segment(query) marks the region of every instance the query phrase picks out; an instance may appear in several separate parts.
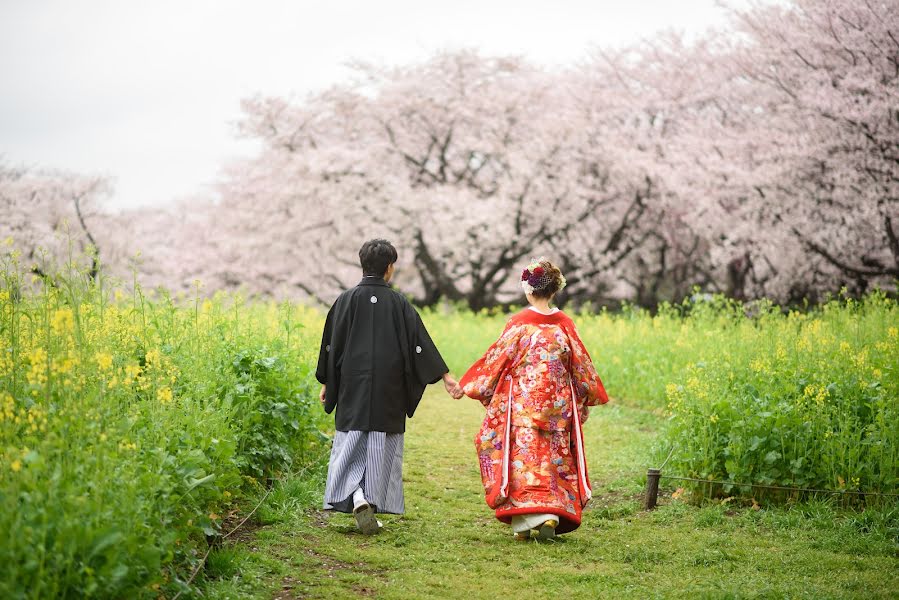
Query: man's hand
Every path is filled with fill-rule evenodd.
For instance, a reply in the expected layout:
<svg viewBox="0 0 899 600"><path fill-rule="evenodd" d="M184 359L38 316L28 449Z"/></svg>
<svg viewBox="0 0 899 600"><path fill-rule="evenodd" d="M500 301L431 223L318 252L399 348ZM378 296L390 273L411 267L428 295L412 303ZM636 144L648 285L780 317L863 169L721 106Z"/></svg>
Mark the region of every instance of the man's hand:
<svg viewBox="0 0 899 600"><path fill-rule="evenodd" d="M464 395L463 391L461 387L455 379L448 373L443 375L443 379L446 391L455 399L460 399Z"/></svg>
<svg viewBox="0 0 899 600"><path fill-rule="evenodd" d="M319 398L321 403L323 404L325 403L326 391L326 386L322 385Z"/></svg>

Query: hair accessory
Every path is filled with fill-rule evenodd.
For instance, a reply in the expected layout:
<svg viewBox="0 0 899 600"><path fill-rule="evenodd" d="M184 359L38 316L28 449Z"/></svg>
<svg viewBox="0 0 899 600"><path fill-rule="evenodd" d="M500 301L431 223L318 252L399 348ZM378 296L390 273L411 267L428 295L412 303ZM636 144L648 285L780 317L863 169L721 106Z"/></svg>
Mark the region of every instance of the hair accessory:
<svg viewBox="0 0 899 600"><path fill-rule="evenodd" d="M521 278L521 284L522 288L526 294L533 294L535 290L540 290L545 288L552 283L552 276L541 264L549 262L545 257L541 257L532 261L522 273ZM563 289L566 284L564 276L561 276L559 290Z"/></svg>

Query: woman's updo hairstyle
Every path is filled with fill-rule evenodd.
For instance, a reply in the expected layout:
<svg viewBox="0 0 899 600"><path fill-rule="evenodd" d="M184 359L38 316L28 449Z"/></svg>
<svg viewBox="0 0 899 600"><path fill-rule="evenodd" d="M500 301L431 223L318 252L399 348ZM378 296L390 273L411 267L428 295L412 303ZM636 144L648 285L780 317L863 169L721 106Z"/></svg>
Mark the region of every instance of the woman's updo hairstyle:
<svg viewBox="0 0 899 600"><path fill-rule="evenodd" d="M565 287L566 281L559 268L549 260L542 257L533 262L522 272L521 283L523 289L526 294L530 294L537 298L549 298Z"/></svg>

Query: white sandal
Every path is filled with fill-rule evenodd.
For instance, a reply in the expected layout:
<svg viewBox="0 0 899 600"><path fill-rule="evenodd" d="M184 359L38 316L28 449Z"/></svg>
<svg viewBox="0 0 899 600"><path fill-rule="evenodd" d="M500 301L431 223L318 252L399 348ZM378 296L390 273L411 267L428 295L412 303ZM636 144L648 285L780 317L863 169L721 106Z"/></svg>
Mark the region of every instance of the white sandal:
<svg viewBox="0 0 899 600"><path fill-rule="evenodd" d="M361 532L366 535L371 535L377 533L383 525L376 519L374 511L370 505L366 503L354 508L353 513L356 523Z"/></svg>

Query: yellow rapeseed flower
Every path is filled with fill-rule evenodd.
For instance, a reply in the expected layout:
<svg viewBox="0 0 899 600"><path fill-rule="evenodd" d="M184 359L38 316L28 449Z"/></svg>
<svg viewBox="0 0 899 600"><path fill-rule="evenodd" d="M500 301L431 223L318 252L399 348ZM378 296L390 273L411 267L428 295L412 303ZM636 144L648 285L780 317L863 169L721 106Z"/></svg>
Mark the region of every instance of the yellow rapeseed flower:
<svg viewBox="0 0 899 600"><path fill-rule="evenodd" d="M95 354L95 358L98 368L102 371L107 371L111 369L113 362L113 357L110 353L106 352L99 352Z"/></svg>
<svg viewBox="0 0 899 600"><path fill-rule="evenodd" d="M778 361L782 361L786 359L787 354L785 349L782 344L778 343L776 349L775 356Z"/></svg>
<svg viewBox="0 0 899 600"><path fill-rule="evenodd" d="M58 309L51 315L50 324L54 333L58 335L72 331L74 327L74 315L71 309L67 307Z"/></svg>
<svg viewBox="0 0 899 600"><path fill-rule="evenodd" d="M123 381L123 385L127 386L131 385L136 378L140 375L142 370L139 365L125 365L125 376Z"/></svg>
<svg viewBox="0 0 899 600"><path fill-rule="evenodd" d="M157 400L163 404L167 404L173 400L173 396L172 390L168 387L161 387L157 392Z"/></svg>
<svg viewBox="0 0 899 600"><path fill-rule="evenodd" d="M754 371L758 373L767 373L769 370L769 368L766 360L762 358L756 358L751 361L749 367Z"/></svg>
<svg viewBox="0 0 899 600"><path fill-rule="evenodd" d="M17 472L21 470L22 466L21 460L17 459L15 460L14 460L10 463L10 467L13 472Z"/></svg>
<svg viewBox="0 0 899 600"><path fill-rule="evenodd" d="M0 421L5 420L12 420L15 416L15 401L11 394L5 391L0 393Z"/></svg>
<svg viewBox="0 0 899 600"><path fill-rule="evenodd" d="M75 357L68 357L58 362L54 361L54 370L59 374L68 374L79 364L79 360Z"/></svg>
<svg viewBox="0 0 899 600"><path fill-rule="evenodd" d="M890 327L888 330L888 335L890 338L894 338L899 337L899 328L895 327Z"/></svg>
<svg viewBox="0 0 899 600"><path fill-rule="evenodd" d="M26 355L31 366L28 372L27 377L29 384L33 386L40 386L46 383L47 373L47 352L41 347L36 347Z"/></svg>
<svg viewBox="0 0 899 600"><path fill-rule="evenodd" d="M145 356L146 364L149 366L159 363L160 359L160 354L158 350L152 350L147 352Z"/></svg>

